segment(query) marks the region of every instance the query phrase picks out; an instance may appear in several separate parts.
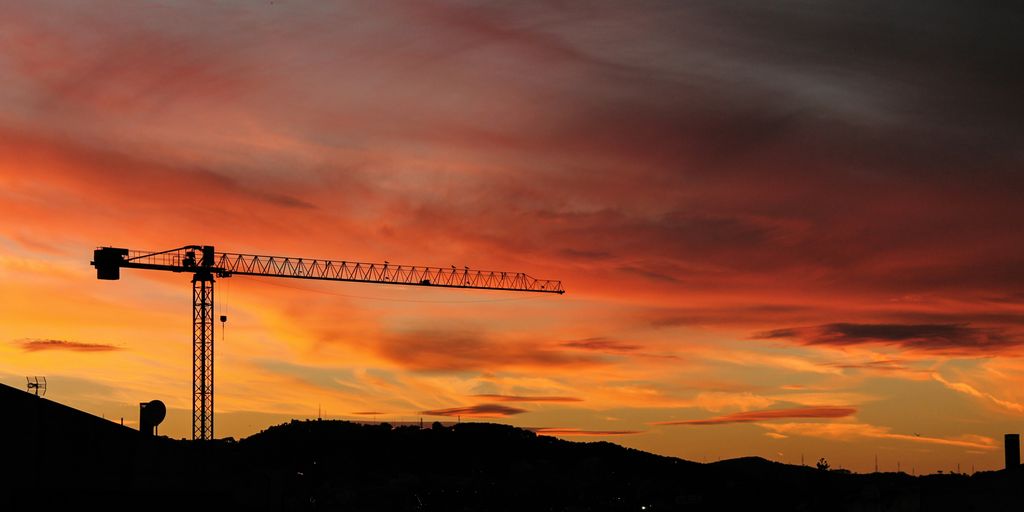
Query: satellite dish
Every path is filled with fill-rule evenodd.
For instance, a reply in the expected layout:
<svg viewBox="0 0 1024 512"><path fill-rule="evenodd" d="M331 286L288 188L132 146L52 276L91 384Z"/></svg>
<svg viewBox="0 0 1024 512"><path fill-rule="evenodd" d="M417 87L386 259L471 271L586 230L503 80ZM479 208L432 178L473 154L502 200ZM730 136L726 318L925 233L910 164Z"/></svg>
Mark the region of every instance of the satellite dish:
<svg viewBox="0 0 1024 512"><path fill-rule="evenodd" d="M140 403L140 431L144 434L150 436L154 435L156 431L156 427L163 421L166 415L166 406L161 400L154 400L146 403Z"/></svg>

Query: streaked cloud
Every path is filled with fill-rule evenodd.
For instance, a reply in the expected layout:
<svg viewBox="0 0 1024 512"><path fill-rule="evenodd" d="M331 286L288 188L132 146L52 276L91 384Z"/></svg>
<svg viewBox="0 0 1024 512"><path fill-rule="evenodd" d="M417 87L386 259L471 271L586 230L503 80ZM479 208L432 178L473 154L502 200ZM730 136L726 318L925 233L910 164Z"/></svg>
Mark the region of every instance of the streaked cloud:
<svg viewBox="0 0 1024 512"><path fill-rule="evenodd" d="M520 414L527 412L527 410L498 404L478 404L478 405L421 411L421 414L431 416L444 416L453 417L457 416L476 417L502 417Z"/></svg>
<svg viewBox="0 0 1024 512"><path fill-rule="evenodd" d="M24 351L31 352L55 350L82 352L106 352L122 350L124 348L113 345L53 339L23 339L16 342Z"/></svg>
<svg viewBox="0 0 1024 512"><path fill-rule="evenodd" d="M1008 400L998 398L990 393L981 391L968 383L951 381L946 379L938 372L931 372L932 379L942 384L946 387L952 390L969 395L973 397L982 399L988 402L1018 413L1024 413L1024 404Z"/></svg>
<svg viewBox="0 0 1024 512"><path fill-rule="evenodd" d="M584 400L578 397L560 396L527 396L511 395L489 394L479 394L470 396L503 402L580 402Z"/></svg>
<svg viewBox="0 0 1024 512"><path fill-rule="evenodd" d="M707 391L698 393L693 399L680 402L675 405L698 407L713 412L717 412L731 408L746 411L754 409L762 409L770 406L778 400L750 392L733 392Z"/></svg>
<svg viewBox="0 0 1024 512"><path fill-rule="evenodd" d="M605 338L596 337L580 340L563 342L561 345L565 347L586 350L617 353L637 351L644 347L636 344L626 343Z"/></svg>
<svg viewBox="0 0 1024 512"><path fill-rule="evenodd" d="M1024 344L1024 338L1010 334L999 328L980 328L965 324L876 324L834 323L811 327L777 329L756 334L756 339L787 339L810 345L842 346L864 344L890 344L913 350L965 353L991 353Z"/></svg>
<svg viewBox="0 0 1024 512"><path fill-rule="evenodd" d="M538 343L522 341L514 342L501 342L481 333L461 331L423 330L398 333L382 338L378 344L378 351L385 358L409 370L430 372L491 371L501 368L545 368L593 366L602 362L599 357L588 354L579 354Z"/></svg>
<svg viewBox="0 0 1024 512"><path fill-rule="evenodd" d="M778 419L807 418L842 418L854 415L858 411L850 407L806 407L800 408L747 411L734 413L711 418L702 419L656 422L652 425L712 425L738 423L747 423Z"/></svg>
<svg viewBox="0 0 1024 512"><path fill-rule="evenodd" d="M898 360L888 359L882 360L859 362L852 362L832 363L831 365L838 368L849 369L868 370L888 372L907 371L911 369L903 362Z"/></svg>
<svg viewBox="0 0 1024 512"><path fill-rule="evenodd" d="M539 435L544 435L562 437L573 437L578 436L582 437L595 436L605 437L610 436L622 436L642 433L644 431L632 430L585 430L574 428L536 428L532 430Z"/></svg>
<svg viewBox="0 0 1024 512"><path fill-rule="evenodd" d="M940 445L989 451L997 448L995 440L986 436L967 434L955 437L942 437L912 434L892 433L890 428L860 423L759 423L758 426L763 427L771 433L787 436L795 435L847 441L852 441L864 438L903 441L913 443Z"/></svg>

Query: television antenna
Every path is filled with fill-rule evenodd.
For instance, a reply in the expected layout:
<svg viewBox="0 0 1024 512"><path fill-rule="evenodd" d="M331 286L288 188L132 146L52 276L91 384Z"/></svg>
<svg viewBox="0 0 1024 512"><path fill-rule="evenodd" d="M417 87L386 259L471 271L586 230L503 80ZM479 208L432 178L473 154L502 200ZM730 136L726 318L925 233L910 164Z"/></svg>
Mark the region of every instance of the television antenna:
<svg viewBox="0 0 1024 512"><path fill-rule="evenodd" d="M30 377L26 376L27 386L27 390L30 394L34 391L35 396L45 396L47 388L46 376L41 377L37 376Z"/></svg>

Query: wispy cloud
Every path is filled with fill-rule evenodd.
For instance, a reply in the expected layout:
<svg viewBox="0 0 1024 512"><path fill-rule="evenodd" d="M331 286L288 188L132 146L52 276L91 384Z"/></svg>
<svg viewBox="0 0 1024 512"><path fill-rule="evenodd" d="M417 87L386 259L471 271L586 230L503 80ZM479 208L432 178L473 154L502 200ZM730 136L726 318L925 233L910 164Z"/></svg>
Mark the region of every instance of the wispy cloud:
<svg viewBox="0 0 1024 512"><path fill-rule="evenodd" d="M644 432L637 430L587 430L575 428L534 428L533 431L540 435L556 436L560 437L571 436L620 436L638 434Z"/></svg>
<svg viewBox="0 0 1024 512"><path fill-rule="evenodd" d="M503 342L495 340L484 334L462 331L424 330L412 332L403 332L384 337L378 344L378 352L386 358L410 370L433 372L486 371L509 367L528 368L580 367L597 364L602 361L597 354L579 354L534 342L510 340Z"/></svg>
<svg viewBox="0 0 1024 512"><path fill-rule="evenodd" d="M762 410L739 412L711 418L702 419L656 422L652 425L712 425L738 423L747 423L778 419L805 418L841 418L851 416L857 412L856 408L847 407L805 407L802 408Z"/></svg>
<svg viewBox="0 0 1024 512"><path fill-rule="evenodd" d="M773 434L785 436L796 435L846 441L862 438L895 440L908 442L951 446L983 450L991 450L996 448L994 439L984 436L967 434L952 438L912 434L891 433L890 428L860 423L761 423L757 425L770 431L766 434L774 438Z"/></svg>
<svg viewBox="0 0 1024 512"><path fill-rule="evenodd" d="M456 416L479 417L504 417L524 413L528 410L497 404L480 404L471 406L440 409L422 411L421 414L431 416L445 416L452 417Z"/></svg>
<svg viewBox="0 0 1024 512"><path fill-rule="evenodd" d="M732 392L709 391L698 393L694 398L680 402L676 405L683 407L698 407L715 413L727 409L738 409L742 411L749 411L755 409L763 409L774 404L777 399L775 399L750 392Z"/></svg>
<svg viewBox="0 0 1024 512"><path fill-rule="evenodd" d="M97 343L92 343L52 339L23 339L17 341L23 350L30 352L54 350L63 350L81 352L105 352L122 350L122 348L114 345Z"/></svg>
<svg viewBox="0 0 1024 512"><path fill-rule="evenodd" d="M884 360L879 360L862 362L840 363L833 363L830 365L837 368L848 369L870 370L883 371L906 371L910 369L903 361L889 359Z"/></svg>
<svg viewBox="0 0 1024 512"><path fill-rule="evenodd" d="M569 341L560 344L565 347L585 350L589 350L605 352L632 352L644 348L638 344L626 343L602 337L595 337L581 340Z"/></svg>
<svg viewBox="0 0 1024 512"><path fill-rule="evenodd" d="M969 323L957 324L832 323L811 327L784 328L757 333L754 337L758 339L790 339L806 345L820 345L843 346L863 344L887 344L923 351L981 353L995 352L1024 343L1024 338L1007 333L1004 329L972 327Z"/></svg>
<svg viewBox="0 0 1024 512"><path fill-rule="evenodd" d="M580 402L584 400L576 397L562 396L527 396L511 395L489 394L470 395L474 397L504 402Z"/></svg>
<svg viewBox="0 0 1024 512"><path fill-rule="evenodd" d="M967 383L950 381L937 372L931 372L932 379L955 391L979 398L1007 409L1020 413L1024 413L1024 404L998 398L990 393L984 392Z"/></svg>

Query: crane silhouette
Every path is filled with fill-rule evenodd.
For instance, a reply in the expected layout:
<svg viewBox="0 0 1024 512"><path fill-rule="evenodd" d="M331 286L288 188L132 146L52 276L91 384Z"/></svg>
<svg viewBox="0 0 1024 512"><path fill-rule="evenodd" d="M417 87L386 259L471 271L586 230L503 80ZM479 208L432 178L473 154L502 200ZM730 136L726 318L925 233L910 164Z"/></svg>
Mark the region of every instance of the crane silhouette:
<svg viewBox="0 0 1024 512"><path fill-rule="evenodd" d="M218 252L211 246L189 245L162 251L145 251L101 246L94 251L92 263L100 280L119 280L121 268L167 271L192 274L193 294L193 439L204 440L213 439L214 425L213 394L214 386L214 279L239 275L450 288L497 290L564 294L561 281L536 279L520 272L504 272L436 267L365 263L345 261Z"/></svg>

